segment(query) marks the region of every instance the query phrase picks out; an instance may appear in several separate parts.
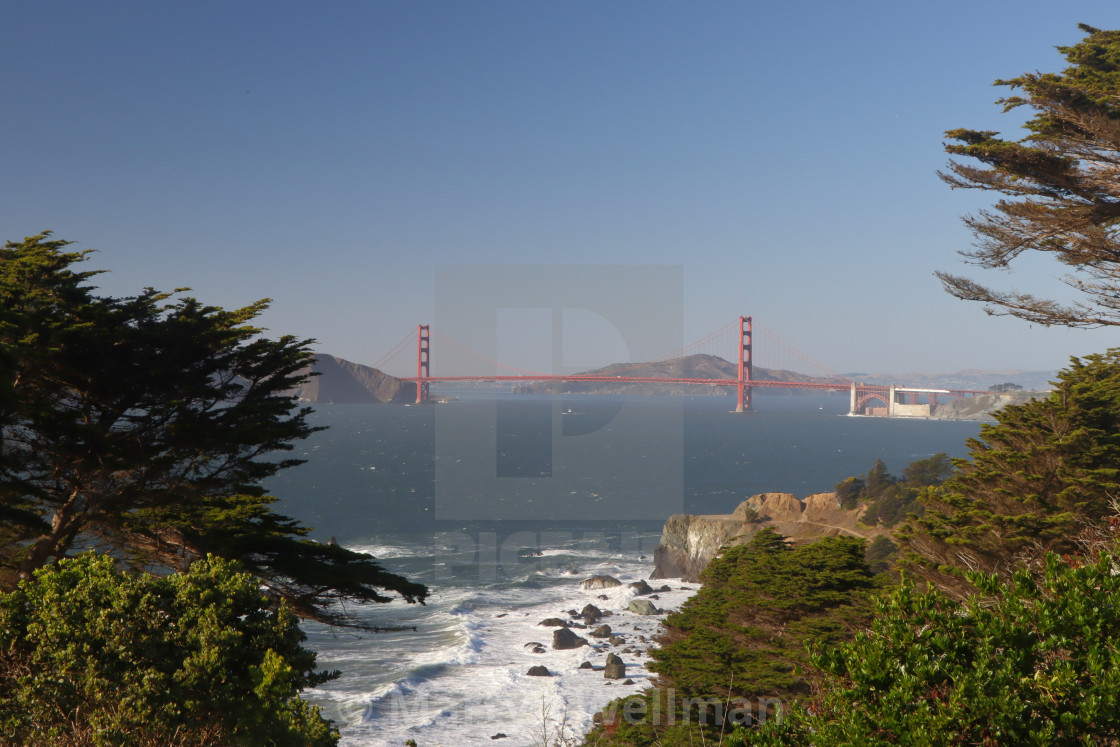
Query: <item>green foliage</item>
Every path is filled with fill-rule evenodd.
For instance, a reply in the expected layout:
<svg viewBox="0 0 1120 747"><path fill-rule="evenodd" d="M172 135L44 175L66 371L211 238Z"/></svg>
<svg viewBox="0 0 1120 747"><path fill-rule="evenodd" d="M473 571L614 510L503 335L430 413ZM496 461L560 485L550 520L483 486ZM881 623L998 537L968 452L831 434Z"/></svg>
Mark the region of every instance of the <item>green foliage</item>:
<svg viewBox="0 0 1120 747"><path fill-rule="evenodd" d="M1067 305L1026 293L988 288L964 277L937 273L949 292L962 299L983 302L988 313L1015 316L1037 323L1084 327L1120 324L1120 263L1120 240L1116 231L1120 202L1114 185L1120 182L1120 31L1100 30L1081 24L1085 38L1076 45L1058 48L1070 65L1060 73L1029 73L995 83L1014 92L998 101L1006 112L1022 108L1030 113L1024 125L1027 135L1017 142L1001 139L995 131L949 130L947 152L969 160L950 162L949 172L940 176L954 188L989 190L1001 196L994 208L964 219L977 239L974 251L962 252L969 263L990 269L1004 269L1025 252L1045 252L1069 269L1064 282L1080 294L1080 301Z"/></svg>
<svg viewBox="0 0 1120 747"><path fill-rule="evenodd" d="M1039 561L1047 550L1063 554L1080 552L1084 533L1102 525L1113 512L1112 499L1120 494L1120 349L1073 360L1071 367L1061 372L1049 398L1002 409L996 413L997 424L983 426L979 438L969 441L971 459L957 461L958 473L942 485L921 493L926 512L897 533L914 573L958 594L971 593L963 571L973 569L1009 577L1013 570Z"/></svg>
<svg viewBox="0 0 1120 747"><path fill-rule="evenodd" d="M87 281L97 273L74 271L89 253L64 251L67 243L42 234L0 249L0 519L0 589L81 547L101 547L141 568L181 569L210 552L241 560L301 615L344 625L356 622L331 604L341 598L362 602L389 600L383 591L396 592L411 601L424 599L426 588L384 571L368 556L310 542L299 522L273 512L260 482L300 461L277 457L314 431L290 393L309 374L311 342L287 336L269 340L251 323L267 306L266 300L232 311L149 289L131 298L98 297Z"/></svg>
<svg viewBox="0 0 1120 747"><path fill-rule="evenodd" d="M883 573L890 570L892 566L897 547L888 537L881 535L874 538L869 544L865 553L865 560L871 571L876 574Z"/></svg>
<svg viewBox="0 0 1120 747"><path fill-rule="evenodd" d="M897 483L897 479L888 472L884 463L881 459L876 459L871 470L864 477L864 488L861 494L862 499L872 501L879 499Z"/></svg>
<svg viewBox="0 0 1120 747"><path fill-rule="evenodd" d="M950 477L954 470L953 464L945 453L938 453L926 459L914 461L905 468L903 474L903 482L910 487L926 487L939 484Z"/></svg>
<svg viewBox="0 0 1120 747"><path fill-rule="evenodd" d="M297 620L285 604L273 605L250 574L236 572L234 563L211 557L195 562L187 572L163 577L126 575L115 570L111 558L89 553L38 570L34 582L22 581L13 592L0 595L0 731L6 744L66 745L335 745L339 734L298 693L338 675L315 671L315 653L304 648Z"/></svg>
<svg viewBox="0 0 1120 747"><path fill-rule="evenodd" d="M840 507L848 511L858 506L860 496L865 488L865 482L862 478L856 477L849 477L834 487Z"/></svg>
<svg viewBox="0 0 1120 747"><path fill-rule="evenodd" d="M1023 391L1023 386L1008 382L1006 383L994 384L989 387L989 391L996 393L1003 393L1015 391Z"/></svg>
<svg viewBox="0 0 1120 747"><path fill-rule="evenodd" d="M921 513L923 507L918 498L922 488L938 484L947 478L953 471L952 463L946 454L938 453L928 458L914 461L904 469L904 477L900 480L890 474L882 460L876 459L871 470L862 477L850 477L838 484L835 489L842 508L852 509L861 503L867 506L862 518L863 523L872 526L879 524L891 528L910 513Z"/></svg>
<svg viewBox="0 0 1120 747"><path fill-rule="evenodd" d="M751 523L759 523L765 521L766 517L762 516L757 509L752 506L743 504L736 510L744 522Z"/></svg>
<svg viewBox="0 0 1120 747"><path fill-rule="evenodd" d="M756 745L961 745L1070 745L1113 744L1120 733L1120 598L1120 577L1115 572L1117 559L1107 554L1087 566L1073 567L1050 554L1041 580L1022 570L1005 583L997 577L973 574L973 583L983 593L960 605L936 590L921 592L908 582L876 602L872 629L850 643L813 655L813 663L828 674L827 689L811 710L796 706L781 724L770 722L753 734L738 733L735 742Z"/></svg>
<svg viewBox="0 0 1120 747"><path fill-rule="evenodd" d="M770 527L759 532L748 544L728 549L710 563L701 576L703 587L677 612L666 618L659 648L652 650L650 669L658 675L658 689L644 693L637 720L616 718L609 731L601 729L592 736L606 740L599 744L689 744L698 728L712 738L725 729L713 704L733 701L803 697L810 693L816 672L809 664L806 645L830 649L867 623L867 597L873 585L872 574L865 563L863 541L848 537L825 538L811 544L792 547Z"/></svg>

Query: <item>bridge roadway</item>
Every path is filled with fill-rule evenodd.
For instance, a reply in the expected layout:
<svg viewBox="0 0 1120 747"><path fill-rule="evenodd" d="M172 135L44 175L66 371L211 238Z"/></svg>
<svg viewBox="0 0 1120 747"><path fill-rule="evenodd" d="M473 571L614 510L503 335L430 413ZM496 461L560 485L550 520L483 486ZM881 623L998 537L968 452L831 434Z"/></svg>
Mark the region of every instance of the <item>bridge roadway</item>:
<svg viewBox="0 0 1120 747"><path fill-rule="evenodd" d="M542 375L453 376L424 376L423 381L431 383L476 381L509 382L536 382L551 381L574 382L646 383L657 384L691 384L717 386L745 386L755 388L783 388L841 392L850 390L853 382L792 382L780 381L694 378L644 377L575 374L571 375ZM977 390L936 390L940 393L946 393L952 396L985 394L989 392ZM860 391L868 392L875 391L889 392L891 387L887 385L872 385L856 384Z"/></svg>

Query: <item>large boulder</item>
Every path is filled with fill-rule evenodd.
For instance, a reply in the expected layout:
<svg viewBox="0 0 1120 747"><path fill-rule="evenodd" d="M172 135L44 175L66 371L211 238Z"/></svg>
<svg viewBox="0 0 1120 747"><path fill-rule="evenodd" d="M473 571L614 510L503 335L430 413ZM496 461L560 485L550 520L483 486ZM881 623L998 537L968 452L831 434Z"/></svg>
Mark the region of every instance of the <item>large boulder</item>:
<svg viewBox="0 0 1120 747"><path fill-rule="evenodd" d="M553 627L567 627L568 625L567 621L556 617L543 620L537 624L538 626Z"/></svg>
<svg viewBox="0 0 1120 747"><path fill-rule="evenodd" d="M581 617L589 624L593 623L603 617L603 611L596 606L588 603L581 611L579 615Z"/></svg>
<svg viewBox="0 0 1120 747"><path fill-rule="evenodd" d="M581 589L588 590L608 588L621 586L621 581L608 575L597 575L581 581L580 585Z"/></svg>
<svg viewBox="0 0 1120 747"><path fill-rule="evenodd" d="M658 610L653 603L647 600L636 600L629 601L628 608L629 611L640 615L656 615L661 614L661 610Z"/></svg>
<svg viewBox="0 0 1120 747"><path fill-rule="evenodd" d="M644 580L639 581L628 584L628 587L635 590L635 595L639 596L652 594L654 591L650 585Z"/></svg>
<svg viewBox="0 0 1120 747"><path fill-rule="evenodd" d="M621 658L613 654L608 654L604 668L604 677L608 679L621 679L625 677L625 664Z"/></svg>
<svg viewBox="0 0 1120 747"><path fill-rule="evenodd" d="M554 631L553 637L552 648L558 650L574 649L583 646L589 645L587 640L577 635L568 628L559 628Z"/></svg>
<svg viewBox="0 0 1120 747"><path fill-rule="evenodd" d="M611 637L612 632L609 625L604 624L599 626L588 634L593 637L600 638L607 638Z"/></svg>
<svg viewBox="0 0 1120 747"><path fill-rule="evenodd" d="M542 676L547 677L551 676L551 672L544 666L538 665L532 667L527 671L527 675L532 676Z"/></svg>

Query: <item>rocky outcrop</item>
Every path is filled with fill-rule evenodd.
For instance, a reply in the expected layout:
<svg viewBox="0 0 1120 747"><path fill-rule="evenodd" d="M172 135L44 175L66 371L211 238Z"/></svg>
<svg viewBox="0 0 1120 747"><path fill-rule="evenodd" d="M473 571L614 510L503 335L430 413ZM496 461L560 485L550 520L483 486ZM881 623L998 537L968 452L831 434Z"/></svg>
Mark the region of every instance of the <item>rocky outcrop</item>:
<svg viewBox="0 0 1120 747"><path fill-rule="evenodd" d="M789 493L765 493L753 496L740 504L731 515L699 515L679 514L670 517L664 526L661 541L655 552L655 569L650 579L675 578L695 582L708 563L722 547L743 544L764 527L772 527L781 534L795 541L810 541L819 537L845 534L871 538L884 532L858 525L863 508L848 510L840 508L836 493L823 493L811 495L802 500Z"/></svg>
<svg viewBox="0 0 1120 747"><path fill-rule="evenodd" d="M579 614L579 617L583 618L588 625L595 623L603 616L603 612L597 606L590 604L586 604Z"/></svg>
<svg viewBox="0 0 1120 747"><path fill-rule="evenodd" d="M333 356L320 354L314 356L310 372L314 374L292 392L301 400L312 403L332 403L339 404L405 402L414 401L416 396L415 383L395 378L377 369L355 363Z"/></svg>
<svg viewBox="0 0 1120 747"><path fill-rule="evenodd" d="M650 600L642 600L634 600L630 601L627 608L629 611L639 615L657 615L662 613Z"/></svg>
<svg viewBox="0 0 1120 747"><path fill-rule="evenodd" d="M1049 396L1049 392L1016 391L1012 392L984 394L947 400L938 404L931 416L935 419L958 420L995 421L995 411L1010 405L1019 405L1035 399L1042 399Z"/></svg>
<svg viewBox="0 0 1120 747"><path fill-rule="evenodd" d="M556 650L567 650L589 645L587 640L577 635L567 628L560 628L554 631L553 637L552 648Z"/></svg>
<svg viewBox="0 0 1120 747"><path fill-rule="evenodd" d="M633 589L636 596L641 596L653 594L654 590L650 587L646 581L642 580L628 584L628 588Z"/></svg>
<svg viewBox="0 0 1120 747"><path fill-rule="evenodd" d="M596 575L584 580L580 582L580 588L586 590L591 590L615 587L620 586L621 582L617 579L608 575Z"/></svg>

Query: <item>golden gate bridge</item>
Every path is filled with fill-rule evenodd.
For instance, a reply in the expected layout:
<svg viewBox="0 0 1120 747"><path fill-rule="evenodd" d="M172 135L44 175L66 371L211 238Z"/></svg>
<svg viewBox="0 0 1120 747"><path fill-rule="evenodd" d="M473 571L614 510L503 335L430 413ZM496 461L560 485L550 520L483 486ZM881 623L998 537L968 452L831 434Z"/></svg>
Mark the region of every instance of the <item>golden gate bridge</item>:
<svg viewBox="0 0 1120 747"><path fill-rule="evenodd" d="M860 383L835 372L804 354L755 322L750 316L741 316L736 320L692 343L652 361L609 367L605 370L566 374L552 374L515 367L478 353L424 324L420 324L372 366L401 379L415 381L417 404L430 402L432 384L461 382L534 383L544 382L683 385L699 385L734 388L737 402L734 412L749 412L752 408L752 390L761 388L850 393L850 413L855 414L918 414L919 399L926 398L926 413L936 406L938 397L960 397L989 393L977 390L941 389ZM626 371L637 371L652 364L679 360L712 349L726 352L729 347L735 352L730 359L711 353L725 361L737 363L737 376L720 377L627 375ZM756 377L754 355L756 326L773 348L816 370L815 380L775 379L773 364L767 377ZM432 374L432 342L434 338L449 350L447 371L471 369L464 361L480 362L487 371ZM410 359L409 348L415 342L415 371L400 371L401 363ZM796 376L791 370L778 367L775 373ZM877 401L882 407L871 407Z"/></svg>

